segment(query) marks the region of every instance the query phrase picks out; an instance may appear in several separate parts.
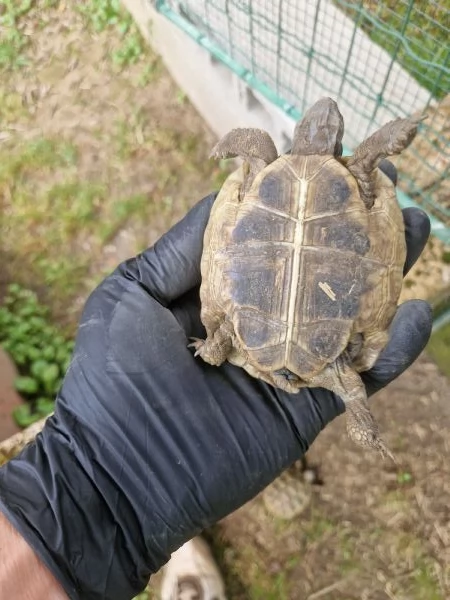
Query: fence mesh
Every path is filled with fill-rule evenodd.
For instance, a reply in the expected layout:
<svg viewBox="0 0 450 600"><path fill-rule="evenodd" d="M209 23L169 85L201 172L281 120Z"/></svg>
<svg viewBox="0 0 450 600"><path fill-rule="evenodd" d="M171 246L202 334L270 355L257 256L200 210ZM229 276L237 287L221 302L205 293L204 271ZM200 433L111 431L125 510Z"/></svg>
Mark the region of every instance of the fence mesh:
<svg viewBox="0 0 450 600"><path fill-rule="evenodd" d="M435 229L443 238L450 239L450 0L429 0L422 2L411 0L361 0L357 2L332 0L158 0L156 7L254 87L266 95L290 115L297 118L322 95L329 95L337 101L346 123L344 143L349 152L368 135L392 118L425 112L428 116L412 146L396 161L400 174L400 185L406 205L409 200L421 204L435 219Z"/></svg>

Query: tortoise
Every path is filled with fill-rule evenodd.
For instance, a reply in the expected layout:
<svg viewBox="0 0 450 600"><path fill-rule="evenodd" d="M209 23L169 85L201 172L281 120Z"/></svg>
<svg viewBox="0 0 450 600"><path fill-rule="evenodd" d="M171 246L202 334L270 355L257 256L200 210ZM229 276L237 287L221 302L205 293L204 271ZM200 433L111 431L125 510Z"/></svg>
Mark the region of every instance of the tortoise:
<svg viewBox="0 0 450 600"><path fill-rule="evenodd" d="M369 409L366 390L360 374L372 367L388 340L388 330L396 310L401 290L406 253L403 217L393 183L377 166L387 156L400 153L415 137L421 117L399 118L389 122L360 144L350 157L342 157L344 122L336 101L323 97L309 109L295 127L291 152L279 156L273 141L267 132L257 129L234 129L224 136L213 149L211 155L216 158L243 157L244 163L227 178L215 200L205 232L201 266L201 319L207 334L206 339L192 338L195 354L211 365L220 365L226 360L245 369L250 375L289 393L297 393L304 387L322 387L339 395L345 403L348 436L361 447L376 449L384 456L393 457L380 435L377 424Z"/></svg>

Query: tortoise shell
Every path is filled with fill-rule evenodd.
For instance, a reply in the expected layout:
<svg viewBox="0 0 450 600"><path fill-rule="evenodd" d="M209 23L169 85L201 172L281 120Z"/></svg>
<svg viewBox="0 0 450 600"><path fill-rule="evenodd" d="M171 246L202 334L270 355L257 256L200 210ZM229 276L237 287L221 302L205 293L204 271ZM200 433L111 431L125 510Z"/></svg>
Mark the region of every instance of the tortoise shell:
<svg viewBox="0 0 450 600"><path fill-rule="evenodd" d="M369 212L361 197L356 179L345 166L345 161L331 156L303 156L290 154L281 156L258 173L248 191L241 197L244 170L240 169L228 179L216 199L205 234L202 263L201 318L210 336L225 317L233 326L233 351L228 359L273 384L272 372L293 373L302 382L307 382L345 351L351 343L386 331L394 314L400 292L406 251L402 216L391 181L379 170L376 175L376 201ZM357 366L359 370L370 367L366 360Z"/></svg>
<svg viewBox="0 0 450 600"><path fill-rule="evenodd" d="M242 156L244 164L226 180L215 201L205 233L201 269L201 318L207 333L205 341L197 339L191 344L203 360L213 365L220 365L226 360L242 367L251 375L287 392L297 392L304 386L325 388L340 396L346 404L348 434L357 444L377 449L385 456L392 456L380 436L367 402L367 392L360 372L371 368L388 340L388 329L394 315L401 290L406 247L402 214L397 202L394 184L378 167L384 157L401 152L415 137L421 117L396 119L386 124L359 145L351 156L342 159L343 118L335 102L325 97L312 106L295 128L291 153L279 156L269 134L257 129L236 129L222 138L212 152L215 157Z"/></svg>

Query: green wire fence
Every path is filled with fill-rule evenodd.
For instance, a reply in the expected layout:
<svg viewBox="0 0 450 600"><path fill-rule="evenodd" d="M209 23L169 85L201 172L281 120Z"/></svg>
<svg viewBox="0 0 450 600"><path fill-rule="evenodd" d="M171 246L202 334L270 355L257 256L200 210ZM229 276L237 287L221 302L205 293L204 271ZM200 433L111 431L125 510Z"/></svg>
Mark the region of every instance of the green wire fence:
<svg viewBox="0 0 450 600"><path fill-rule="evenodd" d="M232 70L250 86L262 94L292 118L297 119L321 96L329 95L338 102L346 124L344 150L347 154L368 135L392 118L422 113L428 114L413 145L396 161L399 171L399 199L402 206L419 205L430 214L433 234L450 244L450 0L362 0L355 2L340 0L156 0L156 9Z"/></svg>

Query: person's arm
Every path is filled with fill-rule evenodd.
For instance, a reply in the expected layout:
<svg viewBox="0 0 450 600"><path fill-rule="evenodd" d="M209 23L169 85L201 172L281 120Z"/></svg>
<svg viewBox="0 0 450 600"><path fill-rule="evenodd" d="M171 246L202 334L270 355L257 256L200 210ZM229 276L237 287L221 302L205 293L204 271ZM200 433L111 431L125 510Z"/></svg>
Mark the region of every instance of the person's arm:
<svg viewBox="0 0 450 600"><path fill-rule="evenodd" d="M5 517L0 512L0 600L10 600L16 598L23 600L41 600L45 598L49 600L67 600L68 598L63 589L54 577L39 559L28 544L17 531L13 528Z"/></svg>

